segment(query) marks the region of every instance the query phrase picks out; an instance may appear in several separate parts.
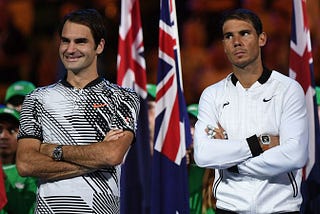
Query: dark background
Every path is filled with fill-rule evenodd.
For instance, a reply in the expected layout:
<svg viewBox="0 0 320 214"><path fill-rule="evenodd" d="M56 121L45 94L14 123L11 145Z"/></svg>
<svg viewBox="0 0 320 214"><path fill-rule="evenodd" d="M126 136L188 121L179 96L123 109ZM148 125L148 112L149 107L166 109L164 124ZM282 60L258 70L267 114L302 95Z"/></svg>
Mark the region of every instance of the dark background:
<svg viewBox="0 0 320 214"><path fill-rule="evenodd" d="M58 45L59 39L56 33L57 26L63 15L73 10L81 8L96 8L106 18L107 30L107 39L106 48L99 62L99 72L112 82L116 82L117 67L116 69L118 42L118 31L120 20L120 0L63 0L0 0L0 28L0 70L2 74L0 80L0 98L3 102L5 90L9 84L21 79L32 81L37 87L53 83L65 73L58 57ZM184 88L187 104L198 102L200 94L205 87L222 79L231 71L228 62L225 57L220 41L218 23L221 13L227 10L239 7L244 7L255 11L262 19L268 38L267 46L263 48L264 62L270 69L275 69L288 75L290 40L292 0L176 0L179 31ZM156 83L158 44L158 31L160 0L140 0L140 6L142 22L147 70L147 78L149 83ZM319 0L307 0L307 8L311 33L316 83L320 86L319 67L320 35Z"/></svg>

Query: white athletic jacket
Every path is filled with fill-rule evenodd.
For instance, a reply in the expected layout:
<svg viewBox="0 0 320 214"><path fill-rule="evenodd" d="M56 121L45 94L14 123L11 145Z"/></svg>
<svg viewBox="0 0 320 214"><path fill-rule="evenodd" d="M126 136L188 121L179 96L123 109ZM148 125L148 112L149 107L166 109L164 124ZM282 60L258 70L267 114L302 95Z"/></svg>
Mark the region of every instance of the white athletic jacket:
<svg viewBox="0 0 320 214"><path fill-rule="evenodd" d="M305 165L308 157L308 125L304 91L296 81L276 71L269 71L265 68L262 76L248 89L243 88L235 76L231 74L223 80L206 88L200 97L198 120L195 126L194 145L194 154L195 162L201 167L214 168L216 173L213 188L213 193L217 200L217 208L243 213L271 213L299 211L302 200L300 189L302 174L301 168ZM280 137L280 145L272 148L262 153L257 136L268 134ZM208 125L217 126L218 121L227 133L228 139L224 140L208 138L205 129Z"/></svg>

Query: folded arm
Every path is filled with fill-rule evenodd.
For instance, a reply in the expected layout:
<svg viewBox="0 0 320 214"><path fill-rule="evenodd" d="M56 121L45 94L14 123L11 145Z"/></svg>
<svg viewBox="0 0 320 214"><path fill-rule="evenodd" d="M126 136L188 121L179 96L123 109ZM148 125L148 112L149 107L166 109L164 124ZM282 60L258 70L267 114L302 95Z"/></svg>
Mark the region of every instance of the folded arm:
<svg viewBox="0 0 320 214"><path fill-rule="evenodd" d="M55 144L42 143L38 140L29 138L21 139L19 141L17 155L17 167L21 176L32 176L47 180L63 179L82 175L105 167L117 165L121 163L132 142L134 136L132 132L128 131L114 130L108 133L103 141L88 145L77 146L73 145L63 146L63 159L60 161L55 161L52 157L52 152L57 145Z"/></svg>

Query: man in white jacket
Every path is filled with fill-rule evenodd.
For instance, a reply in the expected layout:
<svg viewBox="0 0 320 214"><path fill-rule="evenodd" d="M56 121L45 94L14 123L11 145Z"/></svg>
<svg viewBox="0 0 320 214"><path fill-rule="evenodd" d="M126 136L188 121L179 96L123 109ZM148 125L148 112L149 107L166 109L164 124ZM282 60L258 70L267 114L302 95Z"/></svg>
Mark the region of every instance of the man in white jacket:
<svg viewBox="0 0 320 214"><path fill-rule="evenodd" d="M300 189L302 174L301 168L305 165L308 155L308 136L307 113L303 89L296 81L274 70L267 69L263 64L261 56L261 48L267 43L267 35L263 31L261 22L258 16L251 11L244 9L237 9L226 14L221 22L224 50L232 66L232 73L221 81L206 88L200 97L198 120L195 127L194 144L194 157L197 164L201 167L216 168L215 181L213 187L213 193L217 200L217 213L298 213L302 200Z"/></svg>

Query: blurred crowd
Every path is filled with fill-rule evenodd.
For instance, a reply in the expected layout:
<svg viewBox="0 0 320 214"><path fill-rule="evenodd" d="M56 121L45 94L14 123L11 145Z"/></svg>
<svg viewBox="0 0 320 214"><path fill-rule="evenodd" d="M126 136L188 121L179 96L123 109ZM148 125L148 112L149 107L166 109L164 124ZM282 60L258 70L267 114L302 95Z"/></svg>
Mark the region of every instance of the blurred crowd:
<svg viewBox="0 0 320 214"><path fill-rule="evenodd" d="M106 48L99 63L99 72L112 82L116 82L117 68L116 69L118 42L118 31L120 19L120 0L26 0L0 0L0 63L0 71L3 75L0 79L0 100L4 99L5 89L12 83L18 80L27 80L32 82L37 86L47 85L54 82L65 74L58 56L58 40L56 29L62 16L75 9L87 7L93 7L105 15L108 32ZM230 68L223 52L220 35L218 31L218 21L221 13L229 9L240 7L251 9L260 16L264 25L264 30L268 35L268 44L263 50L266 66L271 65L277 67L268 67L287 74L289 69L289 59L292 0L185 0L176 0L176 4L181 48L181 57L185 95L187 103L197 103L201 92L205 87L218 81L224 77L230 72ZM140 6L143 29L148 83L156 83L158 51L158 29L160 0L140 0ZM319 62L318 58L320 50L320 5L319 0L307 0L307 8L312 42L316 84L320 86Z"/></svg>

